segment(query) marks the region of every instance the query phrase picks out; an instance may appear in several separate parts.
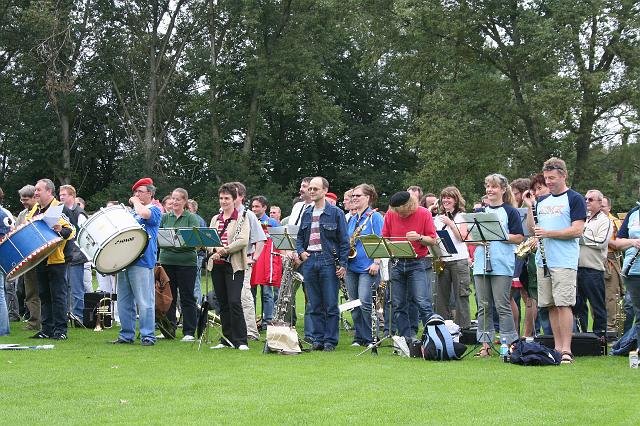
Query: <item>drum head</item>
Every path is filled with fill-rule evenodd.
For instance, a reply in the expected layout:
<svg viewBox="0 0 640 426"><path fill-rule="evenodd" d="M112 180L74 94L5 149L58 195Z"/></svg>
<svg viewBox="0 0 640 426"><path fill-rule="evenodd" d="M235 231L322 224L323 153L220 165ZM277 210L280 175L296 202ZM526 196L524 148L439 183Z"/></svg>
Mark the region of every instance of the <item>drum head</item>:
<svg viewBox="0 0 640 426"><path fill-rule="evenodd" d="M63 241L59 236L58 238L48 243L29 255L29 256L16 266L6 275L6 279L9 281L17 278L34 268L54 252Z"/></svg>
<svg viewBox="0 0 640 426"><path fill-rule="evenodd" d="M97 271L104 275L118 272L135 262L144 251L148 243L148 235L143 229L135 228L126 230L111 238L101 247L96 256L94 262Z"/></svg>

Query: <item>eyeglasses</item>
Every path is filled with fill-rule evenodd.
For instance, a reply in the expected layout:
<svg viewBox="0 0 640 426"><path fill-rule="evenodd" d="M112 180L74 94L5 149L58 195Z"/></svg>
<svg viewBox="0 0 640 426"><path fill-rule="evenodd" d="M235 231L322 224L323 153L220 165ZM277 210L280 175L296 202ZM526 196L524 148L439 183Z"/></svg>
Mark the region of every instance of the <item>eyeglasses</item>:
<svg viewBox="0 0 640 426"><path fill-rule="evenodd" d="M309 187L306 189L310 192L320 191L321 188L315 187Z"/></svg>
<svg viewBox="0 0 640 426"><path fill-rule="evenodd" d="M142 193L146 193L151 191L146 190L136 189L134 192L134 194Z"/></svg>
<svg viewBox="0 0 640 426"><path fill-rule="evenodd" d="M585 197L585 201L588 202L601 201L601 199L597 198L589 197Z"/></svg>
<svg viewBox="0 0 640 426"><path fill-rule="evenodd" d="M552 164L548 164L550 165L546 165L543 167L543 171L551 171L556 170L566 173L566 171L563 166Z"/></svg>

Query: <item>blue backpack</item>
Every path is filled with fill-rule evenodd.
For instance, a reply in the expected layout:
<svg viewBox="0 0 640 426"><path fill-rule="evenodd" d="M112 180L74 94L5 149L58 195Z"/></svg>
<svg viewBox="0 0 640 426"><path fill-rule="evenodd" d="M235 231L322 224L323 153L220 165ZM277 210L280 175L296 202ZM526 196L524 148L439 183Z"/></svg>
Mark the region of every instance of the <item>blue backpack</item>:
<svg viewBox="0 0 640 426"><path fill-rule="evenodd" d="M438 361L451 360L460 360L466 350L466 346L454 341L449 331L444 322L444 320L440 315L434 314L429 319L424 329L421 341L421 345L422 357L426 360L434 360Z"/></svg>

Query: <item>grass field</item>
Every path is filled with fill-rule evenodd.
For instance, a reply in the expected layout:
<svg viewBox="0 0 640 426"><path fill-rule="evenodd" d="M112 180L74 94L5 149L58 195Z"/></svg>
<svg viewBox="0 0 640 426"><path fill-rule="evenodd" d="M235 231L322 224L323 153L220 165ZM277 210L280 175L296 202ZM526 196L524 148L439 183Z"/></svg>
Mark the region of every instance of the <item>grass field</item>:
<svg viewBox="0 0 640 426"><path fill-rule="evenodd" d="M161 340L153 347L111 345L105 342L116 337L117 328L99 332L83 329L70 329L68 341L33 341L19 323L12 323L12 335L0 338L0 343L55 343L55 350L0 351L0 375L3 389L0 395L1 424L193 424L321 424L409 424L483 424L490 423L531 424L637 424L633 402L640 382L640 372L629 368L625 357L578 357L575 364L552 367L523 367L502 363L496 355L488 359L477 359L470 356L461 361L439 363L398 357L383 347L377 357L368 353L356 358L359 348L350 347L351 337L343 330L337 351L331 353L311 352L295 356L267 355L262 353L263 342L252 342L250 351L197 349L197 344Z"/></svg>

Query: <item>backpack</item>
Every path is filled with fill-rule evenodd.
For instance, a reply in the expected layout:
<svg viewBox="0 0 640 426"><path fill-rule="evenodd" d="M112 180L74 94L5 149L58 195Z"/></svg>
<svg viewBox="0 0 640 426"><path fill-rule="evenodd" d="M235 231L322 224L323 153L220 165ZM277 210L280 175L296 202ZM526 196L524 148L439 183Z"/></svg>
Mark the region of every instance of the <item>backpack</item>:
<svg viewBox="0 0 640 426"><path fill-rule="evenodd" d="M538 366L545 365L559 365L563 356L557 351L541 344L537 342L526 342L524 339L514 344L510 359L510 362L514 364L525 365L534 365Z"/></svg>
<svg viewBox="0 0 640 426"><path fill-rule="evenodd" d="M422 357L426 360L434 360L438 361L451 360L457 360L461 359L466 349L465 345L454 341L450 332L446 325L444 320L440 315L434 314L429 319L424 329L421 341L421 345Z"/></svg>

